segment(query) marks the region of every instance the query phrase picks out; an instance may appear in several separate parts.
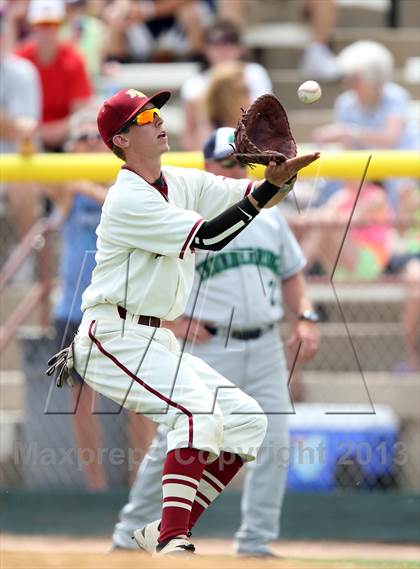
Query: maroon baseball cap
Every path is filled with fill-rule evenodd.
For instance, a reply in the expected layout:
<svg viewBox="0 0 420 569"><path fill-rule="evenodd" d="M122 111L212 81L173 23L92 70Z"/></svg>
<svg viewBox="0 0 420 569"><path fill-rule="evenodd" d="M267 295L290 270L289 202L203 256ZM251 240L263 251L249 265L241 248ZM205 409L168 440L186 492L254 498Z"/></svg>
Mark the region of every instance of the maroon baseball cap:
<svg viewBox="0 0 420 569"><path fill-rule="evenodd" d="M98 114L97 119L98 129L103 140L108 147L112 150L112 137L136 116L145 105L150 102L158 108L160 108L167 102L171 95L170 91L161 91L149 97L142 92L132 88L121 90L104 102Z"/></svg>

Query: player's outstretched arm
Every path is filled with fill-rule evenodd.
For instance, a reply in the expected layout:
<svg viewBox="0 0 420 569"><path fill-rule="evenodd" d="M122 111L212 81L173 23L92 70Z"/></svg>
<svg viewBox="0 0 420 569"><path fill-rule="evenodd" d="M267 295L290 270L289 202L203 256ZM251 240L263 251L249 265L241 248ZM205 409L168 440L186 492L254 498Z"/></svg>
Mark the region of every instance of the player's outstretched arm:
<svg viewBox="0 0 420 569"><path fill-rule="evenodd" d="M252 221L263 207L267 207L271 201L273 206L280 201L293 187L293 181L285 184L290 178L294 178L300 169L319 158L319 153L312 153L291 159L280 165L270 163L266 170L266 174L270 179L265 180L246 197L211 220L203 223L195 235L193 246L199 249L218 251L224 247Z"/></svg>
<svg viewBox="0 0 420 569"><path fill-rule="evenodd" d="M280 164L273 161L269 163L265 170L265 180L259 183L258 185L250 195L252 203L259 209L263 207L268 208L272 207L282 201L293 188L297 173L303 168L320 158L320 153L316 152L291 158Z"/></svg>

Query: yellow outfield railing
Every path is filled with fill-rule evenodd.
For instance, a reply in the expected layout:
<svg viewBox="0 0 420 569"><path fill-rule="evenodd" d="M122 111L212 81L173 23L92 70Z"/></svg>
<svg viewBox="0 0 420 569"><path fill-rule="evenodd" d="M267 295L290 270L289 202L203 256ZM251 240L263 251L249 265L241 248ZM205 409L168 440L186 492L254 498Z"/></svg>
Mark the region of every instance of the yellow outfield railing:
<svg viewBox="0 0 420 569"><path fill-rule="evenodd" d="M34 182L55 183L80 179L88 179L98 182L108 182L114 179L122 164L121 160L107 152L100 154L35 154L30 156L12 155L0 155L0 182ZM382 179L392 177L405 177L420 178L420 159L417 151L393 151L374 150L370 151L323 152L320 160L301 171L301 177L321 177L360 179L363 173L370 155L372 156L366 179ZM170 152L162 156L162 164L203 169L203 157L201 152ZM263 178L264 167L258 166L249 171L249 176L256 179Z"/></svg>

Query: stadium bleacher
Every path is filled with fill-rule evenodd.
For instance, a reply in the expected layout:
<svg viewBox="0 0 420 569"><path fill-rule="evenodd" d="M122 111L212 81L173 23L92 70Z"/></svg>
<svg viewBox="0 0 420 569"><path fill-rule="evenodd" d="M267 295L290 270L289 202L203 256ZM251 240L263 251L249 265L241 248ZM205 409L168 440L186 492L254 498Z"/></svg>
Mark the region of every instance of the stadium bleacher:
<svg viewBox="0 0 420 569"><path fill-rule="evenodd" d="M245 36L245 43L258 60L266 67L272 80L274 92L288 111L297 143L309 142L314 129L332 120L332 105L341 88L339 84L328 84L316 106L306 110L296 97L296 90L302 80L299 70L299 64L303 49L309 38L308 26L299 21L298 3L288 0L282 3L281 12L277 0L266 0L255 8L255 4L250 4L250 24ZM399 9L402 28L385 28L389 6L388 0L374 0L368 3L355 0L340 0L334 48L337 52L354 41L368 38L382 43L392 51L396 62L395 78L410 94L413 100L410 110L413 122L419 118L420 90L419 62L415 56L418 50L418 28L413 24L420 19L418 3L411 0L401 0ZM184 81L198 69L197 63L176 63L150 64L122 64L120 74L102 79L101 87L105 90L118 86L142 87L146 92L167 88L175 93L165 110L166 126L171 137L172 150L179 150L179 134L182 128L182 113L180 109L179 90Z"/></svg>
<svg viewBox="0 0 420 569"><path fill-rule="evenodd" d="M419 445L420 419L415 404L416 376L409 374L402 377L389 372L401 357L403 345L402 333L398 322L402 304L402 290L400 285L394 284L384 288L381 283L373 283L363 289L364 298L355 284L340 297L342 310L346 316L346 328L329 283L320 286L313 285L314 300L328 313L328 322L322 329L321 350L304 375L303 383L307 402L330 402L333 393L339 401L366 402L366 395L360 382L359 365L366 373L366 381L377 403L392 404L405 421L402 437L413 456ZM251 23L246 35L246 43L268 70L274 85L274 91L288 110L294 133L299 143L309 143L312 129L330 121L332 117L331 106L340 89L338 84L329 84L317 107L303 108L296 96L296 90L301 80L298 67L303 47L308 37L307 27L300 21L294 2L290 0L281 3L285 8L279 15L278 0L264 0L251 15ZM420 77L416 70L418 64L418 26L420 22L420 3L409 0L401 0L399 4L399 28L385 28L389 6L387 0L360 1L354 0L339 0L339 18L336 33L335 46L337 50L361 38L381 41L392 50L397 64L396 78L410 93L413 98L411 112L414 121L420 116ZM1 422L0 485L9 481L13 466L13 441L19 434L24 406L24 378L21 369L19 339L15 338L1 356L0 402ZM176 93L165 111L165 119L173 150L179 149L179 136L183 120L178 94L180 86L197 68L196 63L171 63L167 64L134 64L122 66L120 74L116 77L104 79L101 86L104 90L111 88L117 80L119 86L141 87L146 91L168 88ZM0 310L0 323L4 322L11 309L26 291L24 286L5 291ZM404 488L420 491L420 465L413 459L404 481ZM38 326L39 310L34 310L21 334L35 336L41 332ZM350 330L353 344L349 342L348 330ZM337 385L340 389L332 390L331 385ZM387 321L386 331L383 325Z"/></svg>

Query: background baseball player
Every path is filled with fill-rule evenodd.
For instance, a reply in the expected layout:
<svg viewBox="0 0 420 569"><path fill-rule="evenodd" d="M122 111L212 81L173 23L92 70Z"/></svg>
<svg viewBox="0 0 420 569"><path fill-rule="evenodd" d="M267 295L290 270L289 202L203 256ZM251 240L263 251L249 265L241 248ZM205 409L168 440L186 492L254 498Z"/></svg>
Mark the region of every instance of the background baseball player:
<svg viewBox="0 0 420 569"><path fill-rule="evenodd" d="M277 323L283 316L282 302L286 303L296 318L292 342L301 342L299 355L304 361L313 356L318 345L317 319L306 293L302 270L305 260L299 246L277 207L262 212L255 221L220 252L209 254L197 252L195 280L191 296L184 316L166 324L180 340L187 338L186 350L201 358L212 367L257 400L268 417L267 435L256 461L247 464L244 490L242 498L242 524L236 536L236 549L239 554L257 556L273 556L266 543L278 537L280 514L284 491L287 466L281 456L281 450L288 447L287 413L291 411L287 381L288 375ZM137 546L131 538L135 530L159 518L162 498L161 478L166 452L167 427L160 426L150 449L144 460L130 493L129 502L122 510L113 535L113 548L132 548ZM215 174L239 179L244 176L245 167L232 158L221 159L230 151L234 138L234 129L224 127L214 131L204 146L204 153L206 170Z"/></svg>
<svg viewBox="0 0 420 569"><path fill-rule="evenodd" d="M161 320L174 320L184 312L193 281L195 260L194 248L219 251L250 223L262 207L275 205L291 190L298 170L317 159L318 153L288 159L280 164L271 161L265 171L266 179L260 183L217 177L199 170L161 167L161 155L170 148L159 110L171 96L166 90L149 97L133 88L119 92L105 102L98 114L98 127L104 141L125 163L114 184L107 193L98 230L96 262L91 284L83 295L83 319L71 350L67 352L62 372L73 363L77 371L92 388L133 411L148 415L153 420L169 427L167 438L168 449L162 475L163 495L162 518L144 528L141 535L146 545L159 542L154 553L162 555L195 551L187 536L205 509L202 502L195 499L199 491L209 502L217 496L246 462L255 459L266 432L267 419L255 400L240 390L198 358L182 352L173 332L161 327ZM60 367L61 355L51 366Z"/></svg>

